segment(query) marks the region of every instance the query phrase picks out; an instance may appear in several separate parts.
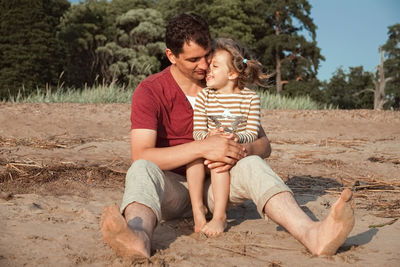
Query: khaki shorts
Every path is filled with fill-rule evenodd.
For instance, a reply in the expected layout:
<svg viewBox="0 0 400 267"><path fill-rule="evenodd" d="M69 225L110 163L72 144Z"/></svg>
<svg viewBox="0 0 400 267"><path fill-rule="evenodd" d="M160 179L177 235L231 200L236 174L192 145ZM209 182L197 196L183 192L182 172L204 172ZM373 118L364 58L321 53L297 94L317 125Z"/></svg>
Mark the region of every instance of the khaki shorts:
<svg viewBox="0 0 400 267"><path fill-rule="evenodd" d="M162 219L172 219L184 216L191 213L191 206L186 177L169 171L163 171L155 164L149 161L143 160L137 160L131 166L126 175L125 190L121 206L121 212L123 213L126 207L133 202L137 202L147 206L153 210L157 217L158 222ZM271 197L280 192L292 192L278 175L274 173L267 163L258 156L248 156L239 161L230 171L231 179L229 201L228 206L240 204L247 200L251 200L256 204L259 214L263 217L265 217L263 210L266 203ZM209 210L213 212L213 196L209 178L207 179L204 188L204 201Z"/></svg>

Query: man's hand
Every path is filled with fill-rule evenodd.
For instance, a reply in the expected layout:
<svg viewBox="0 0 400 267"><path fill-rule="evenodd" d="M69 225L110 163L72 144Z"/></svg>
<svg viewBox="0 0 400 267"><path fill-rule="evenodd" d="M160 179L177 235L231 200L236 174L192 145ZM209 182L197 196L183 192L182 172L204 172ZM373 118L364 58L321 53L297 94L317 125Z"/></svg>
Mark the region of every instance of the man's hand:
<svg viewBox="0 0 400 267"><path fill-rule="evenodd" d="M212 169L216 171L218 173L220 173L228 171L235 165L237 161L246 156L246 152L245 148L237 143L237 137L234 133L228 134L220 134L223 132L219 131L219 136L224 138L229 141L228 142L228 151L229 149L237 152L234 153L238 153L238 156L234 156L230 158L234 161L227 162L225 161L212 160L211 158L207 158L207 156L205 162L204 163L210 170ZM211 134L210 137L212 136Z"/></svg>
<svg viewBox="0 0 400 267"><path fill-rule="evenodd" d="M271 148L269 140L266 135L262 127L261 126L258 139L252 143L246 143L240 144L244 157L248 155L257 155L263 158L265 158L269 156L271 152ZM235 165L237 161L233 164L207 158L206 157L204 164L210 169L212 169L219 173L227 171L231 169ZM231 134L227 139L235 139L234 134Z"/></svg>
<svg viewBox="0 0 400 267"><path fill-rule="evenodd" d="M231 165L235 165L237 161L245 157L245 152L243 147L234 140L232 140L234 137L233 133L227 136L214 135L202 140L204 149L203 152L203 156L204 158L214 162L222 162Z"/></svg>
<svg viewBox="0 0 400 267"><path fill-rule="evenodd" d="M204 165L206 165L210 170L214 170L218 173L229 171L236 163L232 165L233 164L228 164L224 162L213 161L211 160L205 159L204 161ZM248 156L247 155L247 152L245 147L243 145L242 148L244 153L244 157ZM237 141L236 139L235 141Z"/></svg>

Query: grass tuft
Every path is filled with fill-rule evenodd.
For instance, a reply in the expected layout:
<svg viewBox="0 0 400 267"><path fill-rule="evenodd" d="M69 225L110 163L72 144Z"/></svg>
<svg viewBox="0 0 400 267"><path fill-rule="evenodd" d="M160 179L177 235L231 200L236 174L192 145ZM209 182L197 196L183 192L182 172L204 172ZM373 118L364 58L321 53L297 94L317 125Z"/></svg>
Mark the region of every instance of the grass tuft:
<svg viewBox="0 0 400 267"><path fill-rule="evenodd" d="M39 89L25 96L20 92L15 96L10 96L8 100L9 102L20 103L96 103L130 103L133 92L123 87L112 84L108 86L104 85L98 85L91 87L86 87L82 89L64 88L60 87L55 90L48 89L42 90Z"/></svg>
<svg viewBox="0 0 400 267"><path fill-rule="evenodd" d="M61 86L54 90L51 90L51 88L39 89L31 93L26 95L23 90L18 92L17 96L10 96L6 101L16 103L95 103L130 103L133 91L123 86L119 86L112 82L110 85L97 85L90 87L86 87L82 89L65 88ZM284 109L305 110L334 109L333 105L322 105L312 100L309 96L305 96L292 98L270 93L266 91L257 90L261 100L261 109Z"/></svg>
<svg viewBox="0 0 400 267"><path fill-rule="evenodd" d="M305 110L309 110L332 109L336 109L332 105L320 104L314 101L308 96L300 96L293 98L283 96L276 94L272 94L267 91L257 91L260 97L261 107L263 109L282 109Z"/></svg>

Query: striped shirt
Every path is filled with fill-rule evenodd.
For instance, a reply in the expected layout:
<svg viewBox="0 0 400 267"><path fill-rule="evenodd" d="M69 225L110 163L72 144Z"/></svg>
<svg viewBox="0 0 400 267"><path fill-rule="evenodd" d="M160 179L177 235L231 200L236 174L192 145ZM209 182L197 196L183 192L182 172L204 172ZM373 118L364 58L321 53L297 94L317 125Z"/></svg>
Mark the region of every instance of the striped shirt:
<svg viewBox="0 0 400 267"><path fill-rule="evenodd" d="M193 136L195 140L201 140L205 138L210 130L221 127L228 128L228 131L234 132L239 137L239 143L247 143L252 142L257 139L260 125L260 99L256 92L246 88L242 89L240 93L236 94L219 94L216 89L208 88L204 88L197 96L194 111L194 116L193 120L194 124L193 129ZM232 126L236 118L240 117L240 121L237 118L238 126ZM218 124L220 121L221 125Z"/></svg>

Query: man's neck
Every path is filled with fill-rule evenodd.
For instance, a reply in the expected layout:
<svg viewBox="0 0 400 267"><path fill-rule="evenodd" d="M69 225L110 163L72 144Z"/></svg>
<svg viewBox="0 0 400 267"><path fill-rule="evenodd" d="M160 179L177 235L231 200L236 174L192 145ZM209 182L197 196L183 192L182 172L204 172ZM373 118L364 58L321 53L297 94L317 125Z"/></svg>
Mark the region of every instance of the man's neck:
<svg viewBox="0 0 400 267"><path fill-rule="evenodd" d="M185 95L195 97L199 91L200 92L205 86L205 85L202 80L197 80L191 79L182 74L176 67L175 65L172 65L170 69L171 73L171 74Z"/></svg>

